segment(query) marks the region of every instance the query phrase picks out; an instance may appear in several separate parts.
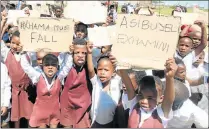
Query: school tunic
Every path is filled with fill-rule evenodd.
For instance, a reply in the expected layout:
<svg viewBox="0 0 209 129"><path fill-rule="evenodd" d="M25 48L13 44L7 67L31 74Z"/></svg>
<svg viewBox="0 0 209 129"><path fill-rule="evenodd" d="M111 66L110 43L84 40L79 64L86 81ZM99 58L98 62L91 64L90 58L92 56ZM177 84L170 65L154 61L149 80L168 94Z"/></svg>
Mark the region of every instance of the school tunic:
<svg viewBox="0 0 209 129"><path fill-rule="evenodd" d="M29 84L31 83L29 78L23 70L20 64L20 62L16 61L14 54L10 51L9 51L7 55L7 57L5 63L8 69L9 75L11 79L12 83L12 104L11 117L11 121L17 121L21 118L31 119L30 118L30 116L32 112L33 104L28 98L29 96L26 90L19 87L23 86L28 88L28 86L32 86Z"/></svg>
<svg viewBox="0 0 209 129"><path fill-rule="evenodd" d="M53 125L57 125L59 122L60 113L59 96L61 88L61 83L59 79L57 77L56 79L51 87L51 89L47 89L47 85L43 75L41 75L39 81L36 86L37 90L37 96L36 101L34 105L32 114L29 122L30 126L35 127L37 127L41 125L42 124L48 125L52 124Z"/></svg>
<svg viewBox="0 0 209 129"><path fill-rule="evenodd" d="M142 123L140 122L142 122L141 119L141 111L138 105L137 104L133 110L130 116L129 115L128 128L163 128L162 120L160 118L158 114L156 109L152 112L151 116L148 118Z"/></svg>
<svg viewBox="0 0 209 129"><path fill-rule="evenodd" d="M86 72L84 68L83 68L81 72L77 73L76 69L73 66L67 77L66 82L65 82L63 91L60 98L61 110L61 114L60 123L65 126L73 126L73 128L86 128L90 127L89 115L88 111L87 111L91 104L91 96L88 90L87 82L86 77Z"/></svg>

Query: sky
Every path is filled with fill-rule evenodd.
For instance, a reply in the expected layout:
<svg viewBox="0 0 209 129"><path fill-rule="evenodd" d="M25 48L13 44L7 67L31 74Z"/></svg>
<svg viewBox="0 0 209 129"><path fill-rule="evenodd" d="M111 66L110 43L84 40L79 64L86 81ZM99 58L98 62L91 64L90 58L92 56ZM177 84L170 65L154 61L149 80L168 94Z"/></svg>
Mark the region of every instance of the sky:
<svg viewBox="0 0 209 129"><path fill-rule="evenodd" d="M194 5L199 5L201 7L205 7L203 8L208 9L208 3L209 5L208 1L182 1L178 0L180 1L161 1L163 2L167 5L175 5L179 3L180 4L183 6L187 5L191 6Z"/></svg>

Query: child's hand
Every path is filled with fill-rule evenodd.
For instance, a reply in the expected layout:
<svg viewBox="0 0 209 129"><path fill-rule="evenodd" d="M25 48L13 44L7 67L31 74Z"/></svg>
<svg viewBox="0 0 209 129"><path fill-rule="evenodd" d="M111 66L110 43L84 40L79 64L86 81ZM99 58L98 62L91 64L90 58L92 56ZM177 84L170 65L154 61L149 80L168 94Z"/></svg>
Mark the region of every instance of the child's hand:
<svg viewBox="0 0 209 129"><path fill-rule="evenodd" d="M193 23L196 24L202 28L206 27L205 26L205 22L203 21L198 20Z"/></svg>
<svg viewBox="0 0 209 129"><path fill-rule="evenodd" d="M7 114L8 110L8 108L6 107L1 107L1 116L5 116Z"/></svg>
<svg viewBox="0 0 209 129"><path fill-rule="evenodd" d="M170 59L166 60L165 68L166 67L165 73L166 77L173 78L174 77L178 67L176 63L175 62L174 58L168 58Z"/></svg>
<svg viewBox="0 0 209 129"><path fill-rule="evenodd" d="M115 68L117 67L117 63L118 63L116 58L110 53L109 54L109 59L110 59L112 63Z"/></svg>
<svg viewBox="0 0 209 129"><path fill-rule="evenodd" d="M69 48L70 53L73 53L74 49L74 45L70 45Z"/></svg>
<svg viewBox="0 0 209 129"><path fill-rule="evenodd" d="M87 44L87 50L88 54L92 54L93 44L93 43L88 41Z"/></svg>

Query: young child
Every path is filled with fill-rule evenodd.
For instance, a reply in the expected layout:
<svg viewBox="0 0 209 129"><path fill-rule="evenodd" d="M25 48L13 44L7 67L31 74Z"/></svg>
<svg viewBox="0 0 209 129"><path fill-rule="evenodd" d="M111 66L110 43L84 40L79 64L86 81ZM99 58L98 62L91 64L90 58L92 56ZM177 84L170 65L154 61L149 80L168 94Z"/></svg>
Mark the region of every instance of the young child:
<svg viewBox="0 0 209 129"><path fill-rule="evenodd" d="M202 36L201 41L201 43L199 44L197 48L192 51L193 44L193 40L190 37L186 36L180 37L177 47L177 50L174 57L183 60L184 64L185 64L187 69L187 73L186 73L189 77L189 72L192 68L193 67L192 65L195 60L196 56L198 56L203 50L207 45L207 37L205 25L204 23L200 21L196 21L195 24L199 25L201 27L202 33L201 38Z"/></svg>
<svg viewBox="0 0 209 129"><path fill-rule="evenodd" d="M30 126L35 127L46 128L48 124L51 128L57 128L58 122L59 124L60 114L59 98L61 87L61 83L68 73L72 65L72 61L71 56L68 56L67 61L69 62L65 62L65 66L61 69L59 69L59 64L58 59L55 55L51 54L48 54L44 56L42 60L42 64L41 68L43 72L37 71L28 63L24 60L26 60L26 56L24 54L21 58L21 64L24 70L28 75L31 79L34 85L36 85L37 92L37 96L36 101L34 105L33 111L29 122Z"/></svg>
<svg viewBox="0 0 209 129"><path fill-rule="evenodd" d="M11 92L11 81L9 76L8 73L7 67L1 62L1 127L4 128L9 128L10 115L10 111L11 105L10 106Z"/></svg>
<svg viewBox="0 0 209 129"><path fill-rule="evenodd" d="M8 69L9 75L11 79L12 85L12 102L11 117L11 121L14 121L15 123L15 128L19 128L20 124L19 121L21 118L25 118L28 120L29 120L32 112L33 104L28 98L29 97L28 92L29 87L32 87L30 79L23 70L20 64L20 52L22 48L20 43L20 39L19 37L20 33L17 31L13 33L11 41L10 49L6 47L4 43L1 43L1 54L3 61L4 62ZM30 60L29 56L27 54L27 58L26 62L29 62Z"/></svg>
<svg viewBox="0 0 209 129"><path fill-rule="evenodd" d="M87 46L87 53L88 53L87 57L87 61L89 73L89 76L91 80L92 86L93 84L92 99L91 115L92 121L92 128L100 128L98 127L105 128L109 128L113 127L113 121L116 107L117 107L119 100L121 95L120 90L122 86L122 82L120 77L116 76L115 77L114 66L112 63L110 59L110 57L104 56L106 57L102 57L98 60L97 71L97 75L95 72L93 63L92 58L92 50L93 46L90 42Z"/></svg>
<svg viewBox="0 0 209 129"><path fill-rule="evenodd" d="M65 82L63 91L60 98L61 112L60 122L64 127L75 128L89 128L90 126L89 114L89 110L91 103L91 92L92 88L88 75L87 65L86 62L87 50L86 46L87 42L83 39L79 38L75 38L73 42L73 47L70 48L73 49L72 54L73 62L73 66L70 71L67 77Z"/></svg>
<svg viewBox="0 0 209 129"><path fill-rule="evenodd" d="M79 23L76 25L75 34L77 38L82 38L86 40L89 38L87 38L88 36L88 31L87 30L88 26L86 24L79 22L81 23Z"/></svg>
<svg viewBox="0 0 209 129"><path fill-rule="evenodd" d="M172 117L171 114L171 110L173 102L175 97L174 80L174 76L177 69L174 59L168 59L165 64L166 68L166 86L164 94L164 96L161 96L162 93L158 92L157 87L162 87L162 83L160 79L155 77L150 76L146 76L141 79L139 83L139 87L138 94L136 98L136 93L134 92L133 87L130 81L130 80L124 70L120 70L122 78L126 86L128 93L129 100L131 100L132 104L130 105L135 105L129 117L128 127L131 128L165 128L167 125L168 120Z"/></svg>

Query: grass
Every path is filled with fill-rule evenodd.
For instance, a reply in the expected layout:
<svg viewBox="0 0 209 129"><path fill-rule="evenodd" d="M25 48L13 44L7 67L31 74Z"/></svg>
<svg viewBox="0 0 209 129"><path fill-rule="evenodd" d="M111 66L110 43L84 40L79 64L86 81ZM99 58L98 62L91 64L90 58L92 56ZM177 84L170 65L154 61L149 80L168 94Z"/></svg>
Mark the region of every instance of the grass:
<svg viewBox="0 0 209 129"><path fill-rule="evenodd" d="M173 9L172 8L168 6L163 6L165 7L159 7L154 10L154 13L155 11L158 15L160 13L162 15L171 15ZM187 12L190 13L192 13L192 8L187 8ZM121 6L118 6L118 13L122 12L121 11ZM203 11L208 12L209 12L209 10L207 9L203 9Z"/></svg>

